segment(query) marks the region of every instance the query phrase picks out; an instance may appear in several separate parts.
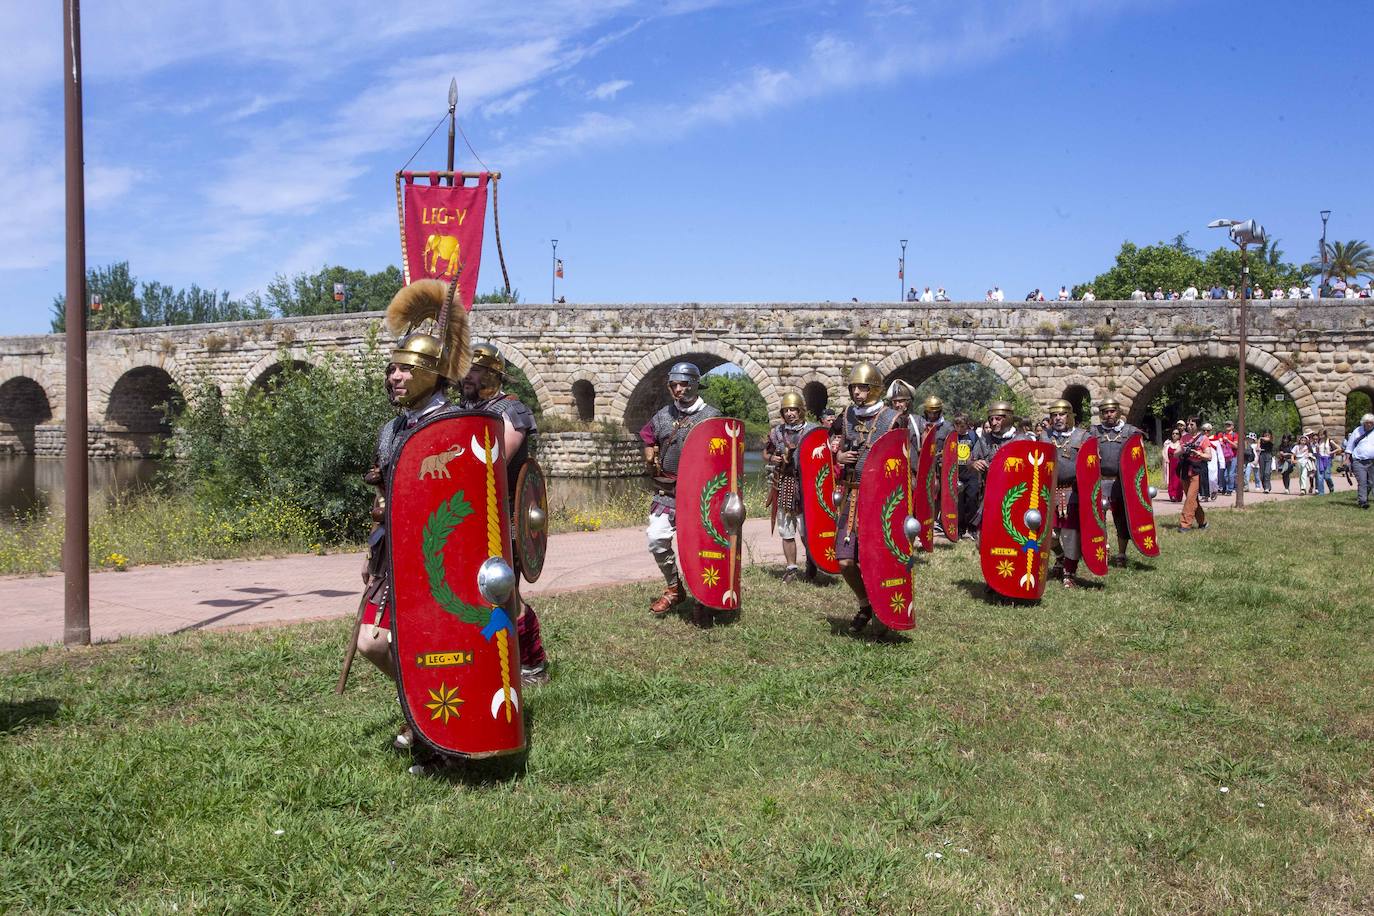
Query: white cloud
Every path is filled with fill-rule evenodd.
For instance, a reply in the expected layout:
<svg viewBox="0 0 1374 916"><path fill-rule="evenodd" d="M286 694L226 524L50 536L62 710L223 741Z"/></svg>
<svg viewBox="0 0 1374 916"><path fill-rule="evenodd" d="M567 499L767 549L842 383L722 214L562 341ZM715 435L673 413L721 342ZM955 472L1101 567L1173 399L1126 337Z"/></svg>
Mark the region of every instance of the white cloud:
<svg viewBox="0 0 1374 916"><path fill-rule="evenodd" d="M522 89L503 98L489 103L482 107L482 115L487 118L493 118L517 114L524 108L526 104L535 94L534 89Z"/></svg>
<svg viewBox="0 0 1374 916"><path fill-rule="evenodd" d="M621 79L617 79L601 83L587 93L587 98L602 101L612 100L623 90L632 85L632 81Z"/></svg>

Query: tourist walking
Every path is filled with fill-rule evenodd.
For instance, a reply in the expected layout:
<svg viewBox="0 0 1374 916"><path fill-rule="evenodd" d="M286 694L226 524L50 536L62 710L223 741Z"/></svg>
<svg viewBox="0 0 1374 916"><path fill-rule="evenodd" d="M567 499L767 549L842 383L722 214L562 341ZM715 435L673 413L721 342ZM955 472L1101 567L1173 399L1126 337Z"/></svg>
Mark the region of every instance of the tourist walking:
<svg viewBox="0 0 1374 916"><path fill-rule="evenodd" d="M1315 487L1317 495L1326 492L1334 493L1334 483L1332 479L1332 469L1333 459L1340 449L1339 445L1328 435L1325 428L1320 428L1315 435L1311 443L1315 460Z"/></svg>
<svg viewBox="0 0 1374 916"><path fill-rule="evenodd" d="M1184 482L1179 472L1178 465L1182 449L1182 431L1176 428L1170 431L1171 432L1162 449L1162 462L1165 482L1169 500L1176 503L1181 501L1183 497Z"/></svg>
<svg viewBox="0 0 1374 916"><path fill-rule="evenodd" d="M1310 443L1310 435L1304 434L1299 439L1293 450L1294 461L1298 472L1299 494L1309 494L1314 492L1314 484L1315 460Z"/></svg>
<svg viewBox="0 0 1374 916"><path fill-rule="evenodd" d="M1277 448L1280 473L1285 493L1290 492L1291 477L1295 469L1293 450L1295 443L1293 435L1285 432Z"/></svg>
<svg viewBox="0 0 1374 916"><path fill-rule="evenodd" d="M1260 436L1258 446L1258 470L1260 486L1265 493L1271 492L1272 476L1275 447L1272 431L1267 429Z"/></svg>
<svg viewBox="0 0 1374 916"><path fill-rule="evenodd" d="M1187 431L1183 439L1182 456L1179 468L1187 475L1185 493L1180 522L1180 532L1206 529L1206 512L1201 505L1199 496L1201 480L1205 476L1213 454L1213 447L1209 436L1199 428L1197 417L1188 420Z"/></svg>
<svg viewBox="0 0 1374 916"><path fill-rule="evenodd" d="M1365 413L1362 418L1360 425L1351 431L1344 446L1348 464L1352 465L1357 485L1357 503L1361 509L1369 509L1371 492L1371 484L1374 484L1374 413Z"/></svg>

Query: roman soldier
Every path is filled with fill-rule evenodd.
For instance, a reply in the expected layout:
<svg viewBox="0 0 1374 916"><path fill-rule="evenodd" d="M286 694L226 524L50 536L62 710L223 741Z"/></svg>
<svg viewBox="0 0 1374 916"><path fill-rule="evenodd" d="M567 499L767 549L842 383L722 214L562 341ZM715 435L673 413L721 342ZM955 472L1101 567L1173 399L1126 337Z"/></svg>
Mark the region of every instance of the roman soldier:
<svg viewBox="0 0 1374 916"><path fill-rule="evenodd" d="M897 425L907 425L911 431L912 454L915 453L919 440L919 428L917 420L911 416L911 409L915 395L915 391L907 382L895 378L890 384L885 393L885 400L889 406L901 415Z"/></svg>
<svg viewBox="0 0 1374 916"><path fill-rule="evenodd" d="M953 428L953 424L943 416L943 401L935 395L929 395L922 404L922 413L920 417L915 418L915 425L922 442L927 434L927 430L933 429L937 439L937 447L936 454L939 455L945 439Z"/></svg>
<svg viewBox="0 0 1374 916"><path fill-rule="evenodd" d="M536 420L530 408L503 388L507 373L506 362L497 349L489 343L478 343L472 349L471 366L461 382L460 408L497 414L503 418L508 492L513 513L517 510L515 497L516 481L533 451L534 440L538 432ZM533 608L521 598L521 609L516 621L521 660L521 677L524 684L541 684L548 682L548 659L542 644L539 620ZM512 524L512 537L516 536L517 526Z"/></svg>
<svg viewBox="0 0 1374 916"><path fill-rule="evenodd" d="M953 423L943 415L943 401L935 395L930 395L923 401L921 416L914 418L917 431L917 442L923 446L927 436L935 436L935 442L933 454L934 482L934 491L931 495L932 502L938 504L939 498L939 481L943 481L943 450L947 439L954 427ZM943 525L936 511L934 525L935 532L943 533ZM913 448L913 456L917 452Z"/></svg>
<svg viewBox="0 0 1374 916"><path fill-rule="evenodd" d="M831 428L830 446L840 467L839 486L844 489L838 518L836 554L842 576L857 598L860 606L849 626L850 633L858 635L874 616L858 564L858 546L861 533L857 523L859 486L869 449L884 434L901 425L901 415L881 401L881 376L871 364L865 362L856 366L850 373L847 386L852 403L835 421Z"/></svg>
<svg viewBox="0 0 1374 916"><path fill-rule="evenodd" d="M1009 402L999 399L988 406L987 429L978 436L970 452L970 464L980 476L980 493L989 467L998 450L1006 444L1026 437L1018 432L1015 423L1014 406ZM971 526L976 531L981 527L983 507L981 498Z"/></svg>
<svg viewBox="0 0 1374 916"><path fill-rule="evenodd" d="M958 478L957 506L959 528L958 533L961 537L972 537L973 523L980 505L982 489L982 475L972 466L972 450L978 439L977 433L971 428L968 416L962 413L955 416L951 433L958 442L956 454L958 465Z"/></svg>
<svg viewBox="0 0 1374 916"><path fill-rule="evenodd" d="M650 505L646 536L649 550L665 579L665 591L650 606L655 616L665 616L683 597L673 546L676 517L676 485L678 466L683 446L692 427L709 418L720 416L720 412L699 397L700 369L690 362L680 362L670 367L666 386L671 401L656 413L639 432L647 469L657 488Z"/></svg>
<svg viewBox="0 0 1374 916"><path fill-rule="evenodd" d="M372 506L374 524L363 572L367 598L356 642L357 649L393 682L397 677L388 613L389 590L385 494L391 466L407 436L420 422L454 409L448 397L448 387L463 378L469 360L467 314L460 308L450 310L443 341L424 330L414 330L437 317L450 290L441 280L423 279L404 287L393 297L386 311L386 327L393 333L405 335L391 352L385 378L387 397L400 414L380 428L373 466L364 474L364 480L379 489ZM415 738L407 725L392 742L399 749L411 749Z"/></svg>
<svg viewBox="0 0 1374 916"><path fill-rule="evenodd" d="M1140 433L1139 429L1125 422L1120 405L1115 399L1106 398L1098 406L1100 422L1091 427L1090 433L1098 439L1103 499L1111 514L1116 533L1118 552L1111 557L1111 565L1122 567L1127 566L1127 547L1130 541L1123 490L1119 484L1121 458L1125 443L1133 435Z"/></svg>
<svg viewBox="0 0 1374 916"><path fill-rule="evenodd" d="M798 457L798 448L805 428L804 419L805 406L802 396L794 391L783 395L780 411L781 423L772 428L764 445L764 458L769 468L770 480L769 503L780 539L786 564L783 579L786 583L793 581L798 577L797 554L797 539L801 515L800 468Z"/></svg>
<svg viewBox="0 0 1374 916"><path fill-rule="evenodd" d="M1039 435L1039 441L1053 444L1056 449L1056 480L1053 500L1054 512L1052 526L1056 534L1053 547L1055 561L1050 572L1051 577L1060 577L1065 588L1076 587L1075 575L1082 553L1079 526L1079 498L1090 498L1090 494L1080 494L1077 485L1077 463L1079 450L1091 437L1087 431L1074 425L1075 414L1072 404L1062 398L1050 405L1049 412L1049 429Z"/></svg>

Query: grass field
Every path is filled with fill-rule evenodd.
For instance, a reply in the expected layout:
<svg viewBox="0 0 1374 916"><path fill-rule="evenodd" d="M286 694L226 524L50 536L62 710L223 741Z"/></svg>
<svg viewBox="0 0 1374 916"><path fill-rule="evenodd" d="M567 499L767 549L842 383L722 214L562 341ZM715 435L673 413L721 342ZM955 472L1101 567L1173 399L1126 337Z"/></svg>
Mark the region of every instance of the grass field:
<svg viewBox="0 0 1374 916"><path fill-rule="evenodd" d="M78 651L34 650L0 656L0 910L134 912L1262 912L1374 912L1374 611L1371 607L1370 519L1345 495L1213 514L1207 533L1165 535L1161 559L1111 573L1107 590L1054 591L1038 607L987 603L969 545L941 549L918 569L924 619L909 637L853 640L842 632L854 606L844 586L783 585L769 569L749 570L741 619L703 632L681 619L651 620L649 583L546 600L540 607L555 680L527 695L533 746L522 770L456 769L441 778L412 777L388 743L399 721L393 690L361 659L346 695L332 695L347 623L135 640Z"/></svg>

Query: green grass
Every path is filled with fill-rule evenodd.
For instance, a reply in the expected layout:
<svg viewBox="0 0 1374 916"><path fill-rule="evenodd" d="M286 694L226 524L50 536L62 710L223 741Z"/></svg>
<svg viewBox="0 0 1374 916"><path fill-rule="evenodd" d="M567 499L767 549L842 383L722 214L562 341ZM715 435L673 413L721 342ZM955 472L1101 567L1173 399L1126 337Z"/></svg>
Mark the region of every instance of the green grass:
<svg viewBox="0 0 1374 916"><path fill-rule="evenodd" d="M749 570L742 618L707 631L647 615L650 583L540 601L555 680L527 696L533 746L522 772L460 768L447 778L414 778L387 745L399 721L393 689L361 659L347 694L332 695L347 623L134 640L79 651L35 650L0 656L0 909L19 911L388 912L1368 912L1374 909L1374 646L1367 539L1347 535L1363 522L1346 495L1213 514L1206 534L1165 534L1161 559L1111 573L1107 590L1054 591L1037 607L985 602L970 545L940 549L917 569L923 610L918 630L894 641L850 639L841 631L854 606L843 584L782 586L772 570Z"/></svg>

